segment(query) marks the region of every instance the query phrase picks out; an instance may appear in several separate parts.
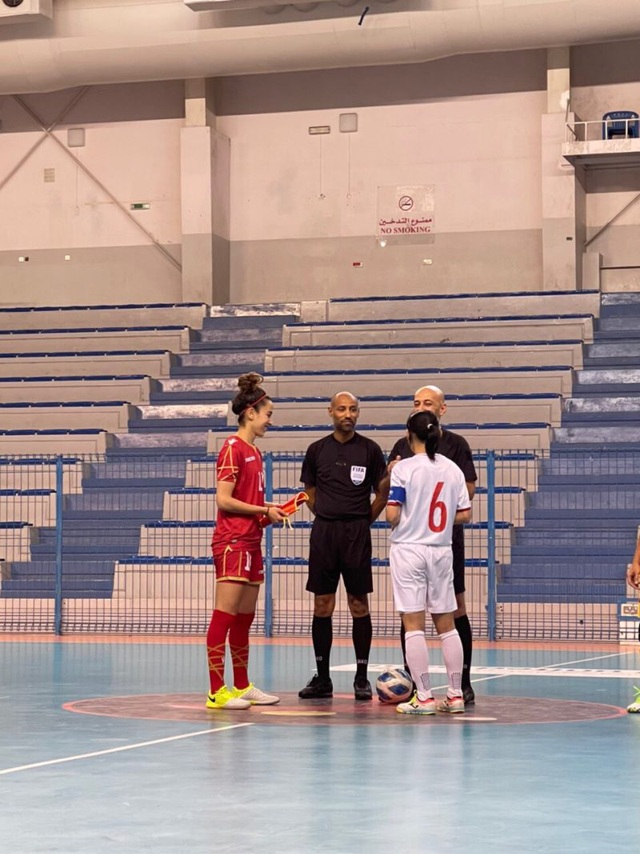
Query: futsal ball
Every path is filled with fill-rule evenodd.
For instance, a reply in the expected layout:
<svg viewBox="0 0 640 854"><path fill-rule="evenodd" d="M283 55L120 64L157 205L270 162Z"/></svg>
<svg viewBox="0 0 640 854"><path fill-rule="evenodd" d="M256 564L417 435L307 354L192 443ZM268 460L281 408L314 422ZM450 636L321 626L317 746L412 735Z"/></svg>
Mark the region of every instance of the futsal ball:
<svg viewBox="0 0 640 854"><path fill-rule="evenodd" d="M388 668L379 675L376 682L376 690L379 700L384 703L391 704L396 704L408 700L411 696L413 689L413 683L410 674L405 670L401 668Z"/></svg>

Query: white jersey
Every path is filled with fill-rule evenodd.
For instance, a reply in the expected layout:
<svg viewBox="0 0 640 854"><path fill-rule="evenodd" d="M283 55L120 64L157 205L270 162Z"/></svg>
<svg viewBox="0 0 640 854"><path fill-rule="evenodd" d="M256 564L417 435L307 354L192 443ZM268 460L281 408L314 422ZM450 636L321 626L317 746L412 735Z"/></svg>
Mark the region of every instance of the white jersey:
<svg viewBox="0 0 640 854"><path fill-rule="evenodd" d="M391 485L388 504L402 507L399 524L391 533L392 543L407 543L440 546L451 545L454 520L457 510L470 510L470 501L463 473L457 465L442 455L436 453L435 460L430 460L425 452L398 462L391 471Z"/></svg>

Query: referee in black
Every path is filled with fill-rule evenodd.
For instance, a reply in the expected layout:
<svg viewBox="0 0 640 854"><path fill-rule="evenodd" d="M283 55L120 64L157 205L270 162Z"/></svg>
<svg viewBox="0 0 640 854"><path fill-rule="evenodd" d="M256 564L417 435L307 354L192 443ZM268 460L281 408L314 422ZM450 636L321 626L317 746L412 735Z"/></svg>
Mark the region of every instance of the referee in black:
<svg viewBox="0 0 640 854"><path fill-rule="evenodd" d="M465 594L465 549L463 525L454 525L452 539L454 587L458 609L454 612L454 622L463 646L463 657L462 688L465 705L474 705L475 695L471 686L470 675L472 655L472 631L466 609ZM477 476L470 447L463 437L442 427L437 452L457 464L464 474L470 500L474 498ZM432 411L440 420L446 411L445 394L436 386L426 386L417 390L414 396L414 411ZM414 456L407 439L403 438L396 442L389 456L389 471L397 460ZM401 630L402 650L406 660L404 626Z"/></svg>
<svg viewBox="0 0 640 854"><path fill-rule="evenodd" d="M372 626L367 595L373 590L371 561L372 548L370 527L385 507L388 488L384 455L376 443L354 431L359 415L359 400L349 392L340 392L332 397L328 411L334 426L333 433L311 444L307 450L302 467L301 480L309 497L308 505L315 516L310 538L309 573L306 589L314 594L314 613L312 625L312 638L318 672L299 693L301 699L330 698L334 694L330 673L330 655L333 636L332 619L339 580L342 575L353 620L352 634L357 666L354 687L355 700L372 700L372 687L366 676L372 637ZM380 484L384 479L387 483L387 490Z"/></svg>

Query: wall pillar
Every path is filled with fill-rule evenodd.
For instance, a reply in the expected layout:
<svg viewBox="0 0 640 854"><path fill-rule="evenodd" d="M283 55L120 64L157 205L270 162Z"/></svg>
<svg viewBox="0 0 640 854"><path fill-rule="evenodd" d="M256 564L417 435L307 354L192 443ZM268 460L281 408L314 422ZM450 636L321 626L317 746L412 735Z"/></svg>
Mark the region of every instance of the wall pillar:
<svg viewBox="0 0 640 854"><path fill-rule="evenodd" d="M551 48L547 52L547 113L541 117L541 180L542 204L543 282L543 289L548 290L574 290L581 286L582 273L581 269L586 223L586 198L584 182L574 169L562 156L562 144L565 138L566 122L574 117L566 111L570 90L570 48Z"/></svg>
<svg viewBox="0 0 640 854"><path fill-rule="evenodd" d="M185 81L185 125L181 132L181 210L182 232L182 296L185 301L200 301L211 304L222 304L229 301L229 274L230 140L217 130L211 81L198 79Z"/></svg>

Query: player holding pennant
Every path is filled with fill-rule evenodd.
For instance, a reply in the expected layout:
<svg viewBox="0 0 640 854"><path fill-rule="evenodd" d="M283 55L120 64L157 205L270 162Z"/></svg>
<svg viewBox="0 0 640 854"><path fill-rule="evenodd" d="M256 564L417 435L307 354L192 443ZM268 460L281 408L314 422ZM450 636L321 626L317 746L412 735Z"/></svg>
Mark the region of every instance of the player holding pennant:
<svg viewBox="0 0 640 854"><path fill-rule="evenodd" d="M210 685L206 706L210 709L243 710L253 705L271 705L279 702L279 697L260 691L248 679L249 633L254 617L259 590L264 578L261 545L263 522L272 523L283 522L289 515L277 506L265 504L263 461L255 442L257 438L262 438L270 425L273 412L272 401L260 385L262 378L254 372L239 377L239 391L231 405L239 421L237 433L225 441L218 456L216 471L217 520L212 542L216 580L215 607L207 634L207 645ZM234 687L230 689L225 685L224 666L227 637L233 666Z"/></svg>

